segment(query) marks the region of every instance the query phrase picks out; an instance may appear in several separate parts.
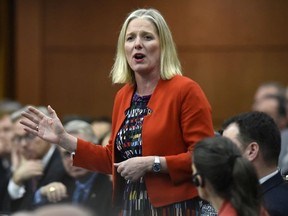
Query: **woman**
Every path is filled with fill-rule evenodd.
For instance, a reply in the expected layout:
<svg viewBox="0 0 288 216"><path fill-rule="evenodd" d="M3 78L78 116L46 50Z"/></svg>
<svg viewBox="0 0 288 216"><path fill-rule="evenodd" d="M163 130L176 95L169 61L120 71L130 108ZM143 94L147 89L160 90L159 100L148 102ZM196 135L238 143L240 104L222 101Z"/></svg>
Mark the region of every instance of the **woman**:
<svg viewBox="0 0 288 216"><path fill-rule="evenodd" d="M74 165L104 173L113 174L114 199L116 204L121 203L122 215L190 215L196 215L199 207L199 200L196 189L190 182L191 172L191 153L196 142L205 137L214 136L210 106L203 92L197 83L190 79L182 76L181 68L170 30L161 14L156 9L140 9L133 12L126 18L119 35L116 59L111 73L113 83L125 83L124 87L120 89L115 98L112 119L112 131L109 144L104 147L92 145L88 142L74 137L66 133L54 110L49 105L50 117L44 115L32 107L22 115L27 118L23 122L26 130L62 147L71 152L75 152Z"/></svg>
<svg viewBox="0 0 288 216"><path fill-rule="evenodd" d="M214 208L218 210L218 216L257 216L261 215L266 216L269 214L261 207L261 201L259 198L259 184L257 174L253 166L249 161L242 157L239 148L227 138L221 137L216 137L214 138L207 138L196 144L192 157L193 163L192 167L193 173L192 181L198 190L200 197L210 202Z"/></svg>

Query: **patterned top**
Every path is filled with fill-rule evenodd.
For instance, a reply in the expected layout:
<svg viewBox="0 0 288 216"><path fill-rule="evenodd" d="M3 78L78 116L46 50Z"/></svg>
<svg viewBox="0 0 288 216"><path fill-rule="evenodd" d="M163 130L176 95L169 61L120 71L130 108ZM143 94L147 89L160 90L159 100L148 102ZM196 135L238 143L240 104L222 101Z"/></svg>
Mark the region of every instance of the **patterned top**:
<svg viewBox="0 0 288 216"><path fill-rule="evenodd" d="M131 105L130 109L125 112L126 118L122 126L117 135L116 144L118 151L120 151L122 156L124 160L127 159L138 156L142 156L142 128L144 117L151 111L147 107L151 95L142 97L134 94Z"/></svg>

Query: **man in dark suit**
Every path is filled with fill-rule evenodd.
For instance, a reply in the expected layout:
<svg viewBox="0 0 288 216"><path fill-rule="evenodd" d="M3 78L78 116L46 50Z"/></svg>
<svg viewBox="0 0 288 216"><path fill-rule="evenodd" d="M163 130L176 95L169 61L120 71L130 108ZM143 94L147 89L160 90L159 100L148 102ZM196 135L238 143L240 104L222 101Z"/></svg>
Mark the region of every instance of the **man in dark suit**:
<svg viewBox="0 0 288 216"><path fill-rule="evenodd" d="M51 182L58 181L67 184L73 180L66 172L64 168L59 150L53 145L44 141L41 139L30 134L25 131L20 123L21 117L21 111L13 114L11 119L15 121L13 126L14 132L13 140L15 147L13 151L13 165L14 169L8 185L8 189L9 197L6 201L10 207L10 211L13 212L23 210L33 209L35 206L35 195L38 189L42 186L50 183Z"/></svg>
<svg viewBox="0 0 288 216"><path fill-rule="evenodd" d="M0 103L0 215L6 211L5 206L3 203L4 199L7 195L7 187L11 173L11 153L12 145L13 131L12 127L13 125L10 116L10 114L21 108L21 104L16 101L10 100L1 100Z"/></svg>
<svg viewBox="0 0 288 216"><path fill-rule="evenodd" d="M46 203L48 202L52 203L59 202L71 202L85 207L90 209L96 214L100 216L112 216L117 215L116 210L112 208L112 183L109 176L105 174L98 173L92 172L82 168L73 166L71 158L71 154L64 149L60 148L60 150L64 166L68 174L75 179L75 184L72 186L63 185L62 183L58 182L53 182L41 188L41 193L38 202ZM64 125L65 130L71 134L75 136L95 143L97 139L90 124L81 120L72 120Z"/></svg>
<svg viewBox="0 0 288 216"><path fill-rule="evenodd" d="M11 172L11 153L12 143L11 145L13 133L12 132L12 123L10 120L9 115L5 115L5 116L0 117L0 215L2 213L1 212L5 212L5 207L3 203L5 196L7 196L7 187Z"/></svg>
<svg viewBox="0 0 288 216"><path fill-rule="evenodd" d="M227 120L223 125L223 135L229 138L241 149L243 156L253 163L257 172L261 186L262 197L264 202L265 207L271 216L283 216L288 214L288 184L284 179L281 174L278 167L278 159L281 147L281 138L279 129L272 118L263 112L248 112L233 117Z"/></svg>

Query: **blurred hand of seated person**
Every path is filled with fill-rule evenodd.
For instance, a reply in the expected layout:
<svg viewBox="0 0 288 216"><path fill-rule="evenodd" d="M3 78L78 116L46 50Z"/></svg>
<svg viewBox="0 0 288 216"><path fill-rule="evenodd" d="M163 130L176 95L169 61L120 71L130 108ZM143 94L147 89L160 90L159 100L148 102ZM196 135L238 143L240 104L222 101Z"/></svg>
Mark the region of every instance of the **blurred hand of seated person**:
<svg viewBox="0 0 288 216"><path fill-rule="evenodd" d="M61 201L66 198L67 198L67 188L63 183L59 182L52 182L40 188L40 190L41 196L46 197L49 202L55 203Z"/></svg>
<svg viewBox="0 0 288 216"><path fill-rule="evenodd" d="M19 185L19 186L24 184L24 182L34 177L38 177L42 175L43 175L43 165L40 160L30 160L22 159L20 164L19 165L13 173L12 179L15 184Z"/></svg>
<svg viewBox="0 0 288 216"><path fill-rule="evenodd" d="M32 150L28 150L30 149L25 147L16 146L14 150L13 148L12 155L13 168L12 181L13 183L19 186L23 186L28 180L30 180L35 177L39 177L43 175L44 168L43 164L40 159L37 158L32 155L37 154L37 153ZM17 135L15 135L14 140L15 144L17 145L21 143L22 142L26 142L28 141L26 140L34 139L33 135L29 134L27 134L23 136ZM14 196L13 197L13 193L10 193L12 199L15 199L20 197ZM20 140L25 139L26 141L22 141Z"/></svg>

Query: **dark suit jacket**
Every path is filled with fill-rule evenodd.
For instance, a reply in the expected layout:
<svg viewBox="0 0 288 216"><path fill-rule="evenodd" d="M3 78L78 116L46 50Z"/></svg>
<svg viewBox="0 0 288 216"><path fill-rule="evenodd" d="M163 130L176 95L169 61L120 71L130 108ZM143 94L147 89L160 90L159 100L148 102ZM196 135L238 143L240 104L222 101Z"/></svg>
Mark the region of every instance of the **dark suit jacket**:
<svg viewBox="0 0 288 216"><path fill-rule="evenodd" d="M70 183L70 182L74 180L67 174L64 168L59 150L56 148L46 167L45 168L43 176L38 180L37 189L52 182L56 181L64 183L65 185ZM31 181L26 181L25 186L26 191L23 197L19 199L14 200L10 200L10 211L13 212L21 210L27 210L35 208L33 204L34 196L34 192L36 192L37 191L33 191L31 185Z"/></svg>
<svg viewBox="0 0 288 216"><path fill-rule="evenodd" d="M8 199L8 195L7 188L11 172L10 170L10 166L9 168L4 167L2 163L2 158L0 158L0 214L6 212L8 210L5 206L5 200Z"/></svg>
<svg viewBox="0 0 288 216"><path fill-rule="evenodd" d="M98 173L92 184L92 187L86 200L82 205L89 208L94 212L97 213L97 216L111 216L116 215L116 210L112 209L112 183L108 175Z"/></svg>
<svg viewBox="0 0 288 216"><path fill-rule="evenodd" d="M279 171L277 174L262 184L261 183L262 197L264 202L264 206L267 210L269 212L270 216L287 216L288 214L288 182L284 181Z"/></svg>

